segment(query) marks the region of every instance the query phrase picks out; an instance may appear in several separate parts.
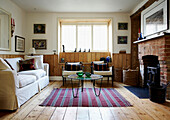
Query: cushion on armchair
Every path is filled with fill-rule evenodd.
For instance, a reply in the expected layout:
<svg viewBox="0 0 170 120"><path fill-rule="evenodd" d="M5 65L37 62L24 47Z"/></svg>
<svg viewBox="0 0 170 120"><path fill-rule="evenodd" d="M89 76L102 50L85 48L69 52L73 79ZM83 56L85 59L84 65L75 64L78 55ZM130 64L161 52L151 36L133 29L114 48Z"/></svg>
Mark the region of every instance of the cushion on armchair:
<svg viewBox="0 0 170 120"><path fill-rule="evenodd" d="M94 64L94 70L97 71L109 71L108 64L106 63L102 63L104 64Z"/></svg>
<svg viewBox="0 0 170 120"><path fill-rule="evenodd" d="M66 63L65 66L65 70L70 71L77 71L82 70L82 64L78 63L79 64L75 63L76 64L72 63Z"/></svg>
<svg viewBox="0 0 170 120"><path fill-rule="evenodd" d="M35 70L34 61L34 59L29 59L27 60L19 60L19 62L20 70L18 71L34 70Z"/></svg>

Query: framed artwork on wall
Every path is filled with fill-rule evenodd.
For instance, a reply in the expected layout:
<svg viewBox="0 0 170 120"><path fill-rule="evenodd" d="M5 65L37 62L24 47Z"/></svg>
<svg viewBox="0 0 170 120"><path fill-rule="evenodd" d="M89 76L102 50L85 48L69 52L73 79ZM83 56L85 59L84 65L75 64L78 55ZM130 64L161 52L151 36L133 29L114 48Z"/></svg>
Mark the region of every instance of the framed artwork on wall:
<svg viewBox="0 0 170 120"><path fill-rule="evenodd" d="M154 3L149 7L143 11L142 10L141 17L141 23L142 23L141 27L143 28L142 32L145 37L148 36L161 32L165 31L169 29L169 9L168 11L169 5L168 0L163 0L161 1L161 0L159 1Z"/></svg>
<svg viewBox="0 0 170 120"><path fill-rule="evenodd" d="M129 37L125 36L118 36L118 44L127 44L127 38Z"/></svg>
<svg viewBox="0 0 170 120"><path fill-rule="evenodd" d="M34 24L33 28L34 32L34 34L45 34L46 24Z"/></svg>
<svg viewBox="0 0 170 120"><path fill-rule="evenodd" d="M33 39L32 42L32 47L36 49L47 49L47 46L46 39Z"/></svg>
<svg viewBox="0 0 170 120"><path fill-rule="evenodd" d="M118 30L128 30L128 23L118 23Z"/></svg>
<svg viewBox="0 0 170 120"><path fill-rule="evenodd" d="M15 51L18 52L25 52L25 38L24 37L16 36L15 37Z"/></svg>

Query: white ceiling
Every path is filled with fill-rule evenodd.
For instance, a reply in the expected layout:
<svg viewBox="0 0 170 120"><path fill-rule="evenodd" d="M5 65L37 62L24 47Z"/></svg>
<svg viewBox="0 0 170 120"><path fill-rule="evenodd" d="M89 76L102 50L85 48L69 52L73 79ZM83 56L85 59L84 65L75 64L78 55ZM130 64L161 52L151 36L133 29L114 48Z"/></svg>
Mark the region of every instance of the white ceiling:
<svg viewBox="0 0 170 120"><path fill-rule="evenodd" d="M144 0L10 0L12 1L25 10L29 12L131 12L135 7L137 5L143 1Z"/></svg>

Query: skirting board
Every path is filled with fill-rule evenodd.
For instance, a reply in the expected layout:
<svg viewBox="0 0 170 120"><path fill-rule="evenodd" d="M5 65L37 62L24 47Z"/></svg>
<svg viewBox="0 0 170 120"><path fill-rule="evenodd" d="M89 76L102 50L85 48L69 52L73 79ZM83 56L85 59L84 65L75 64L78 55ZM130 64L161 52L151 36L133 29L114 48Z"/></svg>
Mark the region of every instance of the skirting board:
<svg viewBox="0 0 170 120"><path fill-rule="evenodd" d="M62 76L51 76L49 77L50 81L61 81L62 80ZM108 80L107 77L104 77L103 80ZM108 79L111 80L111 79L112 78Z"/></svg>

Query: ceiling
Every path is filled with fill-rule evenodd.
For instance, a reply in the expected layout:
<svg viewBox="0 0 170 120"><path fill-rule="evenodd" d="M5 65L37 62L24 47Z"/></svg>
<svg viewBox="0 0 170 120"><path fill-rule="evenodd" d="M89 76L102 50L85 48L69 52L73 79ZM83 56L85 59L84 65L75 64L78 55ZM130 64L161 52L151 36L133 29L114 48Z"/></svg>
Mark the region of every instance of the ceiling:
<svg viewBox="0 0 170 120"><path fill-rule="evenodd" d="M143 1L145 0L10 0L12 1L25 10L29 12L131 12L135 7L137 5Z"/></svg>

